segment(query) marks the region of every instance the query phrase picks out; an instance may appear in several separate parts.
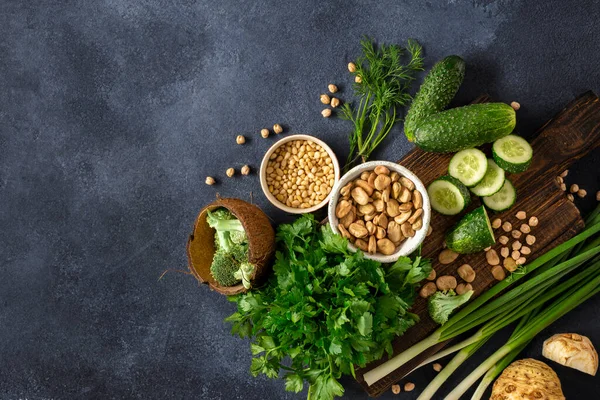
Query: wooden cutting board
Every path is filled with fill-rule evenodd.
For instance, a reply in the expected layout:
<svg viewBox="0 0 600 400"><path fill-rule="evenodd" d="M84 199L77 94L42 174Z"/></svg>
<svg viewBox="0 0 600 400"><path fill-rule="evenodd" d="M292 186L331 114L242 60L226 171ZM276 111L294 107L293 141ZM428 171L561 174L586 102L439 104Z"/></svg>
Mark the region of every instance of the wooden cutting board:
<svg viewBox="0 0 600 400"><path fill-rule="evenodd" d="M528 216L537 216L540 224L531 230L537 239L529 256L528 262L575 235L583 228L584 223L577 208L566 196L557 183L556 177L573 163L595 149L600 145L600 100L594 93L590 91L583 94L569 104L558 114L541 128L532 142L534 157L531 167L523 174L506 174L517 189L517 204L508 211L490 216L492 220L498 217L519 227L522 222L515 217L516 211L525 210ZM484 253L462 255L450 265L439 264L438 255L442 249L445 232L459 220L460 216L447 217L434 212L431 223L433 231L423 244L423 255L432 260L437 276L452 275L462 282L455 269L466 263L473 267L477 275L472 285L477 296L497 282L491 274L491 267L487 262ZM447 174L447 167L452 154L427 153L416 148L398 162L417 174L426 186L440 176ZM425 359L443 347L445 343L436 346L369 387L364 381L363 374L386 361L386 357L357 371L357 379L370 396L379 396L402 378ZM419 297L412 309L422 320L394 342L395 355L428 336L438 326L428 317L426 300ZM469 210L481 205L479 199L474 196ZM497 242L493 247L500 254L501 244ZM490 99L484 96L475 102L484 102ZM496 238L505 233L500 228L496 233ZM513 240L509 233L509 248ZM599 167L593 167L597 173Z"/></svg>

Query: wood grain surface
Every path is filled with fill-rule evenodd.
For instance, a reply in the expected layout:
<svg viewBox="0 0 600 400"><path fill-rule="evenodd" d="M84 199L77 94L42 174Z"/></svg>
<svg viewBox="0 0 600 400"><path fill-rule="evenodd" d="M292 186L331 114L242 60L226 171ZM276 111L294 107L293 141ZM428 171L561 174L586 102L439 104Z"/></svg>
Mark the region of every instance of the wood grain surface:
<svg viewBox="0 0 600 400"><path fill-rule="evenodd" d="M540 224L531 230L537 239L528 258L528 262L575 235L585 225L577 208L560 188L555 178L575 161L600 146L600 100L592 91L583 94L574 100L540 129L531 143L534 151L533 165L523 174L506 174L517 189L517 202L514 207L503 213L489 215L491 219L499 218L512 223L516 229L525 221L520 221L514 216L518 210L527 211L527 217L537 216ZM431 224L433 231L423 245L423 255L431 259L437 276L452 275L462 282L456 271L459 266L466 263L473 267L478 275L472 285L477 296L497 282L493 277L484 253L459 256L455 262L445 266L439 263L438 254L442 250L444 233L463 216L446 217L434 212ZM452 154L427 153L416 148L398 162L417 174L426 186L439 176L447 174L447 167ZM423 360L441 349L444 344L439 344L371 386L364 382L362 374L386 361L386 357L357 371L357 379L370 396L379 396L402 378ZM394 342L395 355L429 335L438 326L428 317L425 300L419 297L412 310L420 316L422 321ZM514 239L499 228L496 232L496 238L505 233L509 238L509 247ZM469 211L482 203L474 196ZM503 245L497 242L493 247L499 253ZM488 101L488 97L481 97L476 102ZM486 153L490 154L488 145Z"/></svg>

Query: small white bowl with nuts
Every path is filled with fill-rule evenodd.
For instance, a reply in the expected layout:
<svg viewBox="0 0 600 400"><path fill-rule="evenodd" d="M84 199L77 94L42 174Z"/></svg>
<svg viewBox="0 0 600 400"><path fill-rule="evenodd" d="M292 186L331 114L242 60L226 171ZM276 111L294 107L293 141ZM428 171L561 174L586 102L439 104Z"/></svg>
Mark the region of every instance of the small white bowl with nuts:
<svg viewBox="0 0 600 400"><path fill-rule="evenodd" d="M334 186L340 176L340 169L338 161L331 148L322 141L312 136L306 135L292 135L280 140L269 149L263 158L260 169L260 179L262 190L269 201L277 207L289 213L298 214L313 212L327 204L332 195Z"/></svg>
<svg viewBox="0 0 600 400"><path fill-rule="evenodd" d="M384 161L372 161L357 166L344 175L334 187L328 210L329 223L333 231L349 239L349 247L353 252L359 248L364 252L366 257L384 263L394 262L400 257L413 253L425 239L430 224L431 208L426 189L418 177L407 169L395 163Z"/></svg>

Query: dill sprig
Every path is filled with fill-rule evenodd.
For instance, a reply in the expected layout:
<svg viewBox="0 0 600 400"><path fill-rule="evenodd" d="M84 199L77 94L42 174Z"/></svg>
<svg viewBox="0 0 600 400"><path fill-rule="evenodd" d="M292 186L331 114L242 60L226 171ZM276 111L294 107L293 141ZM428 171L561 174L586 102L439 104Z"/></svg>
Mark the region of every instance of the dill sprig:
<svg viewBox="0 0 600 400"><path fill-rule="evenodd" d="M370 39L366 38L361 41L363 54L355 61L356 69L352 74L360 78L360 82L354 84L354 91L359 97L358 104L354 105L346 103L342 106L342 118L352 121L354 127L349 136L350 150L345 169L346 170L359 160L366 161L371 154L386 137L395 123L401 120L399 108L408 104L412 98L408 91L417 71L423 70L422 48L415 40L409 39L405 48L395 45L388 45L382 44L377 47Z"/></svg>

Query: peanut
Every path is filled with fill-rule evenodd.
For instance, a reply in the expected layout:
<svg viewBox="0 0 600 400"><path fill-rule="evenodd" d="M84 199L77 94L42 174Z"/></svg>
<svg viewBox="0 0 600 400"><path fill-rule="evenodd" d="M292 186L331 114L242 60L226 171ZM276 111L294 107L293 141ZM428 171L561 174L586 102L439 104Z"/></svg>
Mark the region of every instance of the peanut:
<svg viewBox="0 0 600 400"><path fill-rule="evenodd" d="M395 246L392 242L392 241L386 238L382 238L384 239L379 239L377 242L377 248L382 254L386 255L390 255L394 253L395 251Z"/></svg>

